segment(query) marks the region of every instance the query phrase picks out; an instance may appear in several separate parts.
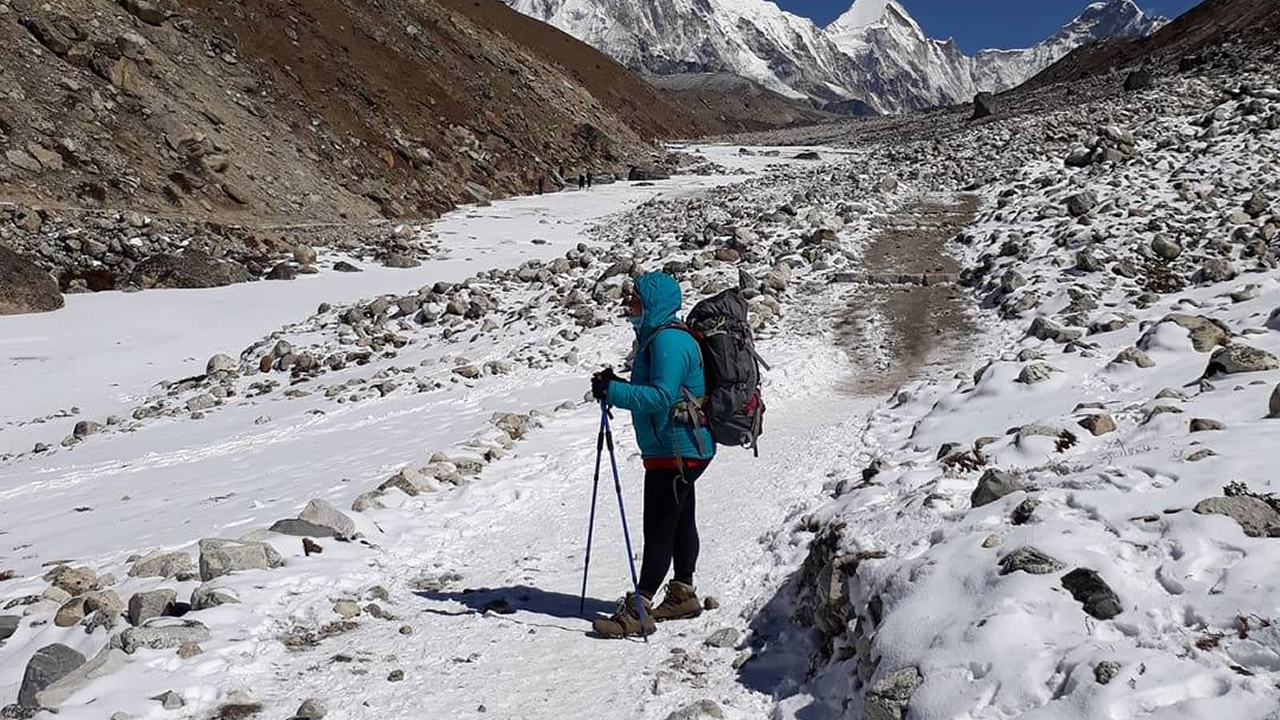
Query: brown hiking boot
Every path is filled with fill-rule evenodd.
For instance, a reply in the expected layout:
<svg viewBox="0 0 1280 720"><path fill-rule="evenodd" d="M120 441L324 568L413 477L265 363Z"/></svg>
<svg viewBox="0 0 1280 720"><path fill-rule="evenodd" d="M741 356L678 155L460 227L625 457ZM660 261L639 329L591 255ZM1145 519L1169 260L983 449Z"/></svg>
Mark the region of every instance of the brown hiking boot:
<svg viewBox="0 0 1280 720"><path fill-rule="evenodd" d="M656 630L651 602L647 599L643 599L643 610L644 614L643 633L640 620L637 616L635 593L627 593L626 597L620 600L614 614L608 618L599 618L593 621L592 626L595 633L601 636L611 638L619 638L635 635L650 635Z"/></svg>
<svg viewBox="0 0 1280 720"><path fill-rule="evenodd" d="M673 580L668 583L664 600L652 611L655 622L696 618L702 613L703 608L694 588L689 585Z"/></svg>

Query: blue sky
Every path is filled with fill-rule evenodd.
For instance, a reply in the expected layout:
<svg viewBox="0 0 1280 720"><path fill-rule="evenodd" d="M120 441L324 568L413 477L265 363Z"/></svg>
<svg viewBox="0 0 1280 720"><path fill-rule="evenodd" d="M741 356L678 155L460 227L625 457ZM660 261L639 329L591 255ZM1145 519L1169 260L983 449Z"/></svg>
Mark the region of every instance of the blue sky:
<svg viewBox="0 0 1280 720"><path fill-rule="evenodd" d="M1042 40L1078 14L1091 0L900 0L930 36L941 38L955 37L965 51L970 52L986 48L1006 48L1027 46ZM820 25L825 25L842 13L852 4L852 0L774 0L778 5L791 12L811 18ZM1147 11L1173 18L1197 4L1199 0L1135 0Z"/></svg>

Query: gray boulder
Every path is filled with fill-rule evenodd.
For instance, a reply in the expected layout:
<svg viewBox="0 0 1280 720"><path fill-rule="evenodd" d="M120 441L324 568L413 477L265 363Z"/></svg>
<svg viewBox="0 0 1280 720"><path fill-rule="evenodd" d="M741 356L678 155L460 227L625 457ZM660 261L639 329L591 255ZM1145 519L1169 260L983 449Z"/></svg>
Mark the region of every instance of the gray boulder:
<svg viewBox="0 0 1280 720"><path fill-rule="evenodd" d="M200 250L189 249L177 254L161 254L146 259L136 265L129 279L130 283L142 289L161 288L211 288L250 281L251 277L247 270L239 264L217 259Z"/></svg>
<svg viewBox="0 0 1280 720"><path fill-rule="evenodd" d="M1203 316L1174 313L1164 317L1160 322L1148 329L1139 340L1137 346L1143 350L1149 350L1154 343L1155 336L1160 327L1166 323L1173 323L1187 331L1195 349L1199 352L1211 352L1215 347L1228 345L1231 338L1230 331L1219 322Z"/></svg>
<svg viewBox="0 0 1280 720"><path fill-rule="evenodd" d="M1209 258L1204 260L1199 275L1202 282L1223 282L1231 280L1237 276L1237 272L1230 260L1222 258Z"/></svg>
<svg viewBox="0 0 1280 720"><path fill-rule="evenodd" d="M682 708L667 715L666 720L702 720L707 717L716 720L724 718L723 710L713 700L704 699Z"/></svg>
<svg viewBox="0 0 1280 720"><path fill-rule="evenodd" d="M193 573L195 572L195 565L189 553L185 552L174 552L168 553L154 552L134 562L127 574L131 577L151 577L172 578Z"/></svg>
<svg viewBox="0 0 1280 720"><path fill-rule="evenodd" d="M988 92L980 92L974 97L973 104L973 112L970 118L976 120L993 116L997 111L994 95Z"/></svg>
<svg viewBox="0 0 1280 720"><path fill-rule="evenodd" d="M1010 494L1025 489L1023 481L1017 476L1011 473L992 468L987 470L981 477L971 496L972 507L977 508L994 502Z"/></svg>
<svg viewBox="0 0 1280 720"><path fill-rule="evenodd" d="M283 559L275 549L266 543L234 540L206 538L199 541L200 556L199 563L200 577L202 581L208 581L231 573L248 570L277 568L284 564Z"/></svg>
<svg viewBox="0 0 1280 720"><path fill-rule="evenodd" d="M57 707L78 691L94 680L111 674L122 668L128 661L127 655L119 649L106 646L97 655L36 694L37 703L41 707Z"/></svg>
<svg viewBox="0 0 1280 720"><path fill-rule="evenodd" d="M327 502L320 499L312 499L296 519L280 520L270 528L274 532L295 536L351 538L356 534L355 521Z"/></svg>
<svg viewBox="0 0 1280 720"><path fill-rule="evenodd" d="M226 604L239 604L241 599L230 589L215 587L206 583L199 586L192 591L190 602L192 611L200 611Z"/></svg>
<svg viewBox="0 0 1280 720"><path fill-rule="evenodd" d="M53 311L63 307L64 301L57 283L51 275L26 258L0 244L0 316Z"/></svg>
<svg viewBox="0 0 1280 720"><path fill-rule="evenodd" d="M2 643L10 637L15 634L21 622L21 616L15 615L0 615L0 643Z"/></svg>
<svg viewBox="0 0 1280 720"><path fill-rule="evenodd" d="M129 628L114 637L112 642L126 653L132 654L139 649L170 649L177 648L187 642L200 643L207 642L211 636L206 626L196 620L183 620L175 618L155 618L142 627Z"/></svg>
<svg viewBox="0 0 1280 720"><path fill-rule="evenodd" d="M1225 515L1235 520L1249 537L1280 537L1280 514L1268 503L1255 497L1239 495L1241 496L1216 497L1203 500L1195 506L1194 512L1203 515Z"/></svg>
<svg viewBox="0 0 1280 720"><path fill-rule="evenodd" d="M904 720L908 715L909 704L912 697L924 680L918 668L908 667L893 671L872 686L865 699L863 717L867 720Z"/></svg>
<svg viewBox="0 0 1280 720"><path fill-rule="evenodd" d="M1270 352L1240 343L1232 343L1214 352L1204 373L1206 377L1219 373L1226 374L1236 374L1274 370L1280 368L1280 363Z"/></svg>
<svg viewBox="0 0 1280 720"><path fill-rule="evenodd" d="M1123 609L1119 598L1106 582L1094 570L1078 568L1062 578L1063 585L1084 608L1085 612L1100 620L1108 620L1122 613Z"/></svg>
<svg viewBox="0 0 1280 720"><path fill-rule="evenodd" d="M1108 434L1115 431L1117 427L1113 417L1108 413L1100 412L1086 416L1078 421L1078 424L1089 431L1093 436L1100 436Z"/></svg>
<svg viewBox="0 0 1280 720"><path fill-rule="evenodd" d="M130 598L128 605L128 619L131 624L138 626L153 618L171 614L176 600L176 591L168 588L136 593Z"/></svg>
<svg viewBox="0 0 1280 720"><path fill-rule="evenodd" d="M1016 549L1003 557L999 561L1001 575L1007 575L1019 571L1034 575L1051 574L1063 570L1066 566L1059 561L1031 546L1024 546Z"/></svg>
<svg viewBox="0 0 1280 720"><path fill-rule="evenodd" d="M1081 217L1090 213L1098 204L1098 198L1091 192L1086 191L1069 196L1066 201L1066 208L1069 214L1073 217Z"/></svg>
<svg viewBox="0 0 1280 720"><path fill-rule="evenodd" d="M27 708L39 707L38 694L85 664L86 657L74 649L61 644L52 644L38 649L27 664L20 687L17 702L19 706Z"/></svg>

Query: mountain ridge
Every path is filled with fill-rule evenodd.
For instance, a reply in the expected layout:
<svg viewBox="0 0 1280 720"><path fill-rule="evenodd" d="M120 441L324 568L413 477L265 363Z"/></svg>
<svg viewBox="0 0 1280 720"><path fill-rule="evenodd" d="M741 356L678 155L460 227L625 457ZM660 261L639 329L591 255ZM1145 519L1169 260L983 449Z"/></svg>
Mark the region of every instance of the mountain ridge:
<svg viewBox="0 0 1280 720"><path fill-rule="evenodd" d="M603 51L630 68L661 75L695 72L728 72L746 77L781 95L808 100L819 106L861 105L877 113L894 113L968 101L979 91L1005 91L1025 81L1081 45L1108 37L1149 35L1166 21L1148 16L1131 0L1108 0L1087 5L1077 17L1042 42L1028 48L986 50L967 56L955 41L931 38L898 0L856 0L847 11L823 28L766 0L502 0L515 9L550 24Z"/></svg>

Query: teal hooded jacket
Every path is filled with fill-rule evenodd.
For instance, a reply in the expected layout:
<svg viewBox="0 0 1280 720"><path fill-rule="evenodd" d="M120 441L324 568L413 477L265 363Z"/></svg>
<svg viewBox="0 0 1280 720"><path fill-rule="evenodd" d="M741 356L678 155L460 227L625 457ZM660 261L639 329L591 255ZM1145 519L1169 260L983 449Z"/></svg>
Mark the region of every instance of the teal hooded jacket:
<svg viewBox="0 0 1280 720"><path fill-rule="evenodd" d="M638 343L630 383L617 381L610 383L606 397L606 403L630 411L643 458L675 458L677 449L682 459L711 459L715 453L715 443L708 429L677 422L672 417L673 406L685 399L681 388L686 388L697 398L705 397L706 389L702 357L696 340L685 330L665 326L681 322L679 315L682 303L680 286L673 277L664 273L647 273L637 278L634 284L644 312L636 330ZM695 434L701 434L700 447Z"/></svg>

